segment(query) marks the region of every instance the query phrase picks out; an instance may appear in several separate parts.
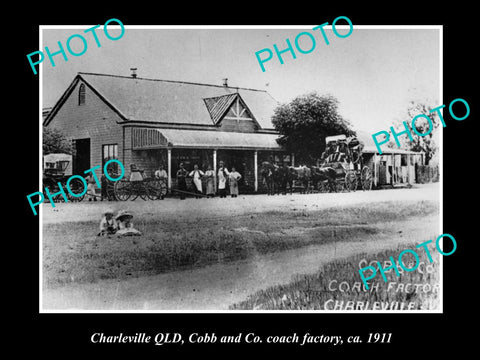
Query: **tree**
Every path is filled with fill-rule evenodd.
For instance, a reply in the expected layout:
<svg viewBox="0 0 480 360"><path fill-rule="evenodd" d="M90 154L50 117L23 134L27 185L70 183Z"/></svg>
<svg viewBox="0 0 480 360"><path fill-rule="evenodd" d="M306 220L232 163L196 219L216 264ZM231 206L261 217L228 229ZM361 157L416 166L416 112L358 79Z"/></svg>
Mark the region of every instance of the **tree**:
<svg viewBox="0 0 480 360"><path fill-rule="evenodd" d="M279 144L285 147L287 151L295 153L296 158L300 162L304 162L308 164L314 163L321 155L325 148L325 137L329 136L342 134L349 135L355 135L355 133L351 128L351 124L338 113L338 100L332 95L320 95L315 92L302 95L294 99L289 103L280 105L275 109L272 121L276 130L282 135L278 140Z"/></svg>
<svg viewBox="0 0 480 360"><path fill-rule="evenodd" d="M404 130L404 125L401 123L404 121L408 124L412 134L413 142L405 135L400 135L403 137L402 148L414 151L425 152L425 164L428 165L430 161L434 156L438 150L438 146L435 140L438 132L437 129L439 126L440 121L435 110L432 114L430 111L435 107L428 105L422 101L417 101L411 100L406 111L406 120L398 120L391 126L399 132ZM413 131L412 124L413 118L420 114L424 114L430 119L433 126L429 134L425 136L419 136ZM421 117L415 122L415 127L419 133L428 133L430 126L429 121ZM398 148L392 134L390 142L386 145L392 148Z"/></svg>
<svg viewBox="0 0 480 360"><path fill-rule="evenodd" d="M59 153L72 154L72 144L65 136L62 132L56 129L50 128L43 126L43 153L44 155L52 153Z"/></svg>

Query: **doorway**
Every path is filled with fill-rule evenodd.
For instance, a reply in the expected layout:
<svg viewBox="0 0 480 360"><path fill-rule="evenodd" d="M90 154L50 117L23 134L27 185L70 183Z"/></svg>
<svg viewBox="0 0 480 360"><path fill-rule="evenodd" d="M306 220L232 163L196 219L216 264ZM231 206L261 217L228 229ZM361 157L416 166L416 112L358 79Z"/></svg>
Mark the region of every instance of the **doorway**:
<svg viewBox="0 0 480 360"><path fill-rule="evenodd" d="M75 139L73 145L73 174L78 175L82 175L83 177L85 171L91 168L90 159L90 137L85 139Z"/></svg>
<svg viewBox="0 0 480 360"><path fill-rule="evenodd" d="M241 193L250 193L254 192L254 176L253 151L237 150L218 150L217 157L217 162L223 161L227 169L231 171L232 167L235 167L236 171L240 173L243 176L239 182L239 189Z"/></svg>

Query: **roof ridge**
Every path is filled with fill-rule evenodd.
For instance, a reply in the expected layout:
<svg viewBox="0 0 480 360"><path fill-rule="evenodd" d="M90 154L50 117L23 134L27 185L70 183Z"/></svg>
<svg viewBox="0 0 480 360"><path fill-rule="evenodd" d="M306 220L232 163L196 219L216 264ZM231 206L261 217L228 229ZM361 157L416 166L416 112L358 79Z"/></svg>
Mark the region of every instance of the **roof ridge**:
<svg viewBox="0 0 480 360"><path fill-rule="evenodd" d="M107 74L96 73L86 72L78 72L77 75L88 75L101 76L119 78L132 79L139 80L152 81L165 82L185 84L204 86L208 86L222 88L228 88L233 90L237 89L263 92L268 93L267 90L256 89L250 88L240 87L236 87L220 85L201 83L184 81L174 80L159 79L145 78L136 77L134 78L130 76L119 75Z"/></svg>

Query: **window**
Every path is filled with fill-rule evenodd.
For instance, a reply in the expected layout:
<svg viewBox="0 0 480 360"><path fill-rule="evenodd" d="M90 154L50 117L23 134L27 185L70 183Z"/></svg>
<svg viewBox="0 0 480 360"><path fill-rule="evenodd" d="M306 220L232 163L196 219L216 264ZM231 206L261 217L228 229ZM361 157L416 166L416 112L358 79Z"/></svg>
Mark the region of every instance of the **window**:
<svg viewBox="0 0 480 360"><path fill-rule="evenodd" d="M103 155L102 156L102 171L105 164L106 163L110 160L114 159L118 159L118 145L116 144L110 144L108 145L103 145L102 148ZM119 173L119 164L115 162L109 164L107 172L108 171L112 171L115 173Z"/></svg>
<svg viewBox="0 0 480 360"><path fill-rule="evenodd" d="M78 97L78 105L84 105L85 103L85 84L82 83L79 88Z"/></svg>

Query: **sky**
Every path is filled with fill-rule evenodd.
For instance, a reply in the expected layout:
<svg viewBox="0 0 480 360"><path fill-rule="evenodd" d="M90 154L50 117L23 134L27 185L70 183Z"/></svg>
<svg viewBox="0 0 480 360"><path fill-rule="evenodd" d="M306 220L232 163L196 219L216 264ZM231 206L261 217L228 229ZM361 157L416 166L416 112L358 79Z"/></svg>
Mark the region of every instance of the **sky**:
<svg viewBox="0 0 480 360"><path fill-rule="evenodd" d="M274 28L268 27L254 28L207 28L191 27L187 29L171 28L145 29L126 24L124 35L117 41L108 40L101 27L96 32L102 47L98 48L91 34L83 34L87 42L87 51L76 58L67 52L68 62L64 61L61 55L54 57L57 66L53 68L46 57L41 67L43 94L43 107L51 107L56 103L78 72L88 72L127 76L131 74L130 68L137 67L138 77L222 85L222 78L228 78L228 86L234 86L266 90L280 103L287 102L298 96L315 91L320 94L331 94L339 100L339 113L351 122L355 129L371 133L386 129L396 120L412 120L402 118L409 100L427 101L433 107L441 104L440 89L441 54L440 30L424 27L398 29L374 27L354 27L350 36L343 38L335 36L331 29L326 28L325 32L329 42L328 46L319 31L312 31L314 25ZM90 25L82 28L69 28L51 27L43 29L41 50L47 45L52 52L58 50L58 40L64 45L72 34L82 34ZM295 36L304 31L311 33L315 39L315 49L307 54L302 54L294 47ZM293 45L297 58L293 59L290 53L283 54L284 64L280 64L272 46L276 43L280 50L286 48L287 37ZM271 49L274 54L272 60L264 63L266 71L262 71L254 53L265 48ZM80 53L83 47L79 38L74 38L71 43L72 50ZM312 46L308 36L301 36L300 46L306 50ZM109 33L114 37L119 36L121 30L109 25ZM345 35L348 31L348 27L337 26L338 32Z"/></svg>

